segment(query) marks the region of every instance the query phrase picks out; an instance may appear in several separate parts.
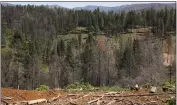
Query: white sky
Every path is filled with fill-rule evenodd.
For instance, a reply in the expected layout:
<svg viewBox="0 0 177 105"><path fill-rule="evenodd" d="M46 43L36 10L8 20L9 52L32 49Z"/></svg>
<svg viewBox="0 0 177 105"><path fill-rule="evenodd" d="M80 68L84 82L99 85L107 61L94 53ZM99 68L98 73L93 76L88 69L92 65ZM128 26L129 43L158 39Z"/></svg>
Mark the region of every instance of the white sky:
<svg viewBox="0 0 177 105"><path fill-rule="evenodd" d="M13 1L15 2L7 2L5 3L18 4L25 5L29 4L34 5L32 4L37 5L43 5L41 4L45 5L49 4L47 5L57 5L68 8L81 7L87 6L88 5L103 6L111 7L116 6L131 4L137 4L152 3L176 3L174 2L159 2L161 1L157 2L152 2L154 1L146 2L138 2L140 1L136 2L135 1L133 2L91 2L93 1L87 2L80 2L82 1L74 2L68 2L70 1L66 2L56 2L58 1L54 2L41 2L43 1L37 2L25 2L19 1L21 2L17 2Z"/></svg>

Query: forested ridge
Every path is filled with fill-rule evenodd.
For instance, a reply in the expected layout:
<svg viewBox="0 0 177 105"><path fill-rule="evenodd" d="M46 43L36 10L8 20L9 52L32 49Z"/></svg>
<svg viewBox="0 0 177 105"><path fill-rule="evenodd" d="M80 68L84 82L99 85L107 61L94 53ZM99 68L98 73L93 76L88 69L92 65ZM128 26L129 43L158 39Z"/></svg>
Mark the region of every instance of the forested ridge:
<svg viewBox="0 0 177 105"><path fill-rule="evenodd" d="M171 50L176 32L176 8L169 9L165 8L160 10L156 10L152 8L148 10L143 10L140 12L133 11L117 13L111 12L106 13L102 12L98 8L92 12L85 10L74 10L63 8L49 8L46 6L41 6L27 5L23 6L19 5L13 6L5 6L1 5L1 25L2 29L1 40L1 72L2 78L1 82L3 87L9 87L25 89L34 89L43 84L53 88L59 87L63 88L69 84L77 82L87 82L94 86L116 86L125 87L136 83L140 84L151 83L158 86L163 80L170 78L175 78L176 70L174 59L168 66L164 65L163 53L164 45L165 40L169 45L167 53L170 54L175 53ZM145 37L143 40L137 39L138 33Z"/></svg>
<svg viewBox="0 0 177 105"><path fill-rule="evenodd" d="M99 11L109 12L107 11L112 11L116 13L118 13L122 11L128 12L132 10L135 10L137 12L141 12L143 10L148 10L152 8L156 10L164 9L165 7L169 9L174 8L176 8L176 4L174 3L163 3L165 4L161 3L149 3L145 4L147 3L141 4L138 3L134 4L127 5L115 6L112 7L102 6L88 5L84 7L76 7L72 9L77 10L82 10L80 9L87 10L93 11L98 8L101 10Z"/></svg>

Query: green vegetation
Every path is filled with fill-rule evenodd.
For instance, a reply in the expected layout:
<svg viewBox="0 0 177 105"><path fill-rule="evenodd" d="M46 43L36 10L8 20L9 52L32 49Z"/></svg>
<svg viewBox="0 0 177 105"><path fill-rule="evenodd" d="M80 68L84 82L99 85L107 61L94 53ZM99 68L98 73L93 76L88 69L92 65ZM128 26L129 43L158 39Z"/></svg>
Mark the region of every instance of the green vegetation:
<svg viewBox="0 0 177 105"><path fill-rule="evenodd" d="M141 86L144 88L150 89L152 85L151 83L147 83Z"/></svg>
<svg viewBox="0 0 177 105"><path fill-rule="evenodd" d="M6 54L11 51L10 49L6 48L1 48L1 54Z"/></svg>
<svg viewBox="0 0 177 105"><path fill-rule="evenodd" d="M35 90L40 91L50 90L49 89L49 87L45 85L40 85L40 87L35 89Z"/></svg>
<svg viewBox="0 0 177 105"><path fill-rule="evenodd" d="M71 91L69 92L74 91L72 92L81 91L107 91L105 92L113 91L118 92L119 91L126 90L119 87L113 87L115 86L110 87L106 86L95 87L88 83L82 83L84 82L79 83L77 82L73 84L69 84L69 85L65 87L66 91Z"/></svg>
<svg viewBox="0 0 177 105"><path fill-rule="evenodd" d="M176 99L170 99L167 104L168 105L176 105Z"/></svg>
<svg viewBox="0 0 177 105"><path fill-rule="evenodd" d="M42 84L50 86L50 88L54 88L58 87L63 88L67 86L67 89L76 89L81 88L81 90L88 90L95 86L100 90L117 91L120 89L112 86L127 87L128 85L133 84L138 80L138 84L143 84L150 80L152 85L157 84L163 79L163 76L174 78L176 67L173 65L170 71L170 75L166 74L167 68L163 64L163 47L162 38L168 38L168 32L176 33L176 9L170 9L166 8L159 10L152 9L140 11L131 11L115 13L113 12L102 12L98 8L93 11L64 9L62 8L48 8L47 6L19 5L14 6L6 5L7 6L2 5L2 47L1 51L2 61L2 66L1 70L2 78L2 87L9 87L18 88L19 84L22 89L35 89ZM141 29L147 28L149 31L136 32L135 27L137 27ZM135 39L140 33L145 37L142 41L141 38ZM80 81L82 78L84 83L75 83L76 81ZM164 87L170 87L169 84L165 84ZM168 45L172 48L171 44ZM173 37L173 43L175 38Z"/></svg>
<svg viewBox="0 0 177 105"><path fill-rule="evenodd" d="M78 37L79 34L66 34L68 35L63 35L58 37L59 39L63 39L66 43L72 39L74 38L74 39ZM82 43L85 39L86 37L87 39L88 34L82 33L81 33L83 41L82 39Z"/></svg>
<svg viewBox="0 0 177 105"><path fill-rule="evenodd" d="M102 86L100 87L99 87L94 88L98 91L107 91L105 92L113 91L118 92L120 91L127 90L119 87L113 87L115 86L110 87L106 86Z"/></svg>
<svg viewBox="0 0 177 105"><path fill-rule="evenodd" d="M76 30L79 31L86 31L86 27L77 27Z"/></svg>
<svg viewBox="0 0 177 105"><path fill-rule="evenodd" d="M45 72L49 72L49 69L47 65L43 64L41 65L41 69L45 71Z"/></svg>
<svg viewBox="0 0 177 105"><path fill-rule="evenodd" d="M92 90L93 89L93 85L92 87L89 83L82 83L84 82L79 83L77 82L73 84L69 84L65 89L72 90L72 89L81 90L79 89L84 90Z"/></svg>
<svg viewBox="0 0 177 105"><path fill-rule="evenodd" d="M165 88L169 90L169 89L174 90L176 89L175 85L176 87L176 83L174 79L171 84L169 81L167 81L162 84L162 88Z"/></svg>

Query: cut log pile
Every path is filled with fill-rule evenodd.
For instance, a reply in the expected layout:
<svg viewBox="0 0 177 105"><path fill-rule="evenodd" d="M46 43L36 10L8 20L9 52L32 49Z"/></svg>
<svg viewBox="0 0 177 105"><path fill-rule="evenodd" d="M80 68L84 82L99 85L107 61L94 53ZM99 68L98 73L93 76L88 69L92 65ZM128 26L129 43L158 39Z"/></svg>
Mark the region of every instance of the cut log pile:
<svg viewBox="0 0 177 105"><path fill-rule="evenodd" d="M158 93L159 92L151 93L150 92L151 90L140 89L140 90L136 91L132 91L112 92L81 92L71 93L66 93L62 91L58 90L42 91L30 91L11 89L2 89L2 93L1 102L5 105L15 104L20 105L147 105L151 104L156 105L162 105L166 103L172 97L176 97L175 94L177 93L173 92L169 92L171 93L164 92ZM35 94L32 93L34 92Z"/></svg>
<svg viewBox="0 0 177 105"><path fill-rule="evenodd" d="M167 103L167 101L171 96L175 96L176 93L149 93L150 90L145 90L147 91L141 90L137 91L135 91L119 92L100 92L89 92L88 94L79 92L74 94L69 94L66 96L68 97L63 100L58 100L54 103L62 103L62 105L68 105L68 102L71 105L147 105L151 104L156 105L161 105ZM52 104L46 104L49 105L54 105Z"/></svg>

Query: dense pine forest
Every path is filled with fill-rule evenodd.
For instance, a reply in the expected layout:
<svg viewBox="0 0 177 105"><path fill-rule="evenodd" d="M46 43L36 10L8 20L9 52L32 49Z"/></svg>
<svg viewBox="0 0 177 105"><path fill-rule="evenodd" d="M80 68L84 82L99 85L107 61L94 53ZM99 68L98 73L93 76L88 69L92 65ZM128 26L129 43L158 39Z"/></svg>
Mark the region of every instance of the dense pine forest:
<svg viewBox="0 0 177 105"><path fill-rule="evenodd" d="M175 50L176 44L175 38L176 36L176 8L166 8L158 10L152 8L148 10L133 11L116 13L112 11L107 12L101 11L98 8L93 11L83 10L75 10L63 8L51 8L43 5L39 6L29 5L25 5L7 6L1 5L1 77L2 75L1 81L2 87L8 87L24 89L35 89L41 85L46 85L52 88L63 88L69 84L84 82L84 83L88 83L94 86L108 86L127 87L136 84L141 84L150 83L154 85L160 85L165 80L171 80L175 79L176 71L176 54ZM164 62L167 59L167 63L165 65ZM164 57L167 53L167 58Z"/></svg>

